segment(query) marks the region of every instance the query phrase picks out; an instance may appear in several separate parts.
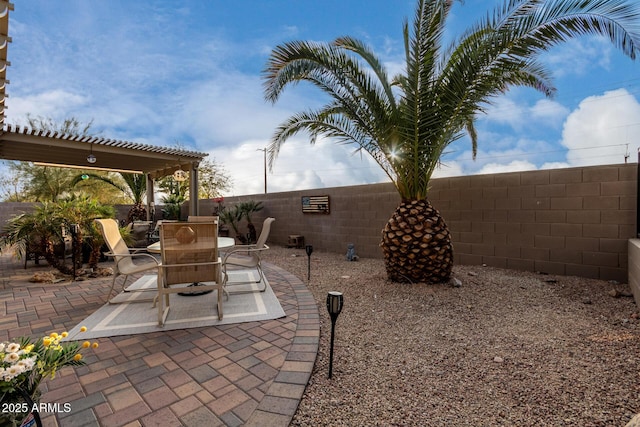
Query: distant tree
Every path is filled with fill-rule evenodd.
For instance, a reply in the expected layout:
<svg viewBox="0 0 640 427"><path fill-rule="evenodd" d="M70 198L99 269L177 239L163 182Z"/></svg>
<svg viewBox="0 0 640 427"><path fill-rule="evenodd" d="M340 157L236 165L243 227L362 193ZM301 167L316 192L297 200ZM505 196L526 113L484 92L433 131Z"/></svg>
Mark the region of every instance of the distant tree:
<svg viewBox="0 0 640 427"><path fill-rule="evenodd" d="M34 116L27 112L27 120L29 127L35 130L43 130L52 131L64 134L84 136L94 136L100 133L94 133L91 129L93 125L93 119L85 123L74 117L67 118L60 122L55 122L51 117Z"/></svg>
<svg viewBox="0 0 640 427"><path fill-rule="evenodd" d="M16 162L8 161L2 161L3 168L2 166L3 173L0 177L0 200L8 202L26 202L27 195L26 197L24 186L24 177L12 170L12 166Z"/></svg>
<svg viewBox="0 0 640 427"><path fill-rule="evenodd" d="M78 170L74 170L56 167L35 165L29 162L12 162L9 166L10 173L21 182L13 188L21 188L21 193L19 197L24 201L38 202L47 201L55 201L63 195L69 193L72 189L72 180Z"/></svg>
<svg viewBox="0 0 640 427"><path fill-rule="evenodd" d="M198 168L199 188L199 198L204 199L210 199L221 196L222 192L227 191L231 188L231 179L224 168L225 167L214 160L206 160L202 161Z"/></svg>

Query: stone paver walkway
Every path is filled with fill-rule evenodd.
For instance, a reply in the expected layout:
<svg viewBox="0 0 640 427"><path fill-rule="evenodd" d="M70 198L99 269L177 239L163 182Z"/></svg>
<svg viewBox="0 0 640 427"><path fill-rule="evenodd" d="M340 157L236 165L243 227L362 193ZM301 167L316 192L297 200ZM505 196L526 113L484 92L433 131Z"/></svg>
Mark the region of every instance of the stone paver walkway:
<svg viewBox="0 0 640 427"><path fill-rule="evenodd" d="M41 402L62 405L69 402L71 410L42 414L44 426L241 426L287 426L294 414L309 378L317 355L319 340L319 313L312 295L300 280L277 266L266 265L266 275L286 314L283 319L97 339L100 347L93 353L87 352L87 366L62 369L54 380L47 381L41 388L43 392ZM3 255L0 260L3 279L0 289L0 342L23 335L37 336L70 329L104 304L112 278L54 284L34 284L25 280L37 271L50 271L48 267L34 267L32 261L24 271L21 263Z"/></svg>

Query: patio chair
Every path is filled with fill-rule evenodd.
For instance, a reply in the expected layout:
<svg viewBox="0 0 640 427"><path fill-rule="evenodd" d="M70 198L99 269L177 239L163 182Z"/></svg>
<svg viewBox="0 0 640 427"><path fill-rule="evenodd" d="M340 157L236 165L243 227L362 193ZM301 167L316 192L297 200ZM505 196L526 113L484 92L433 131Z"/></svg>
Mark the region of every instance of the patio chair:
<svg viewBox="0 0 640 427"><path fill-rule="evenodd" d="M218 320L223 318L222 298L224 282L221 270L221 261L218 255L217 238L217 223L211 222L173 222L167 223L163 222L160 226L160 240L162 261L158 271L158 322L159 326L164 326L170 307L170 294L175 293L186 295L190 293L201 294L207 291L217 290L217 304Z"/></svg>
<svg viewBox="0 0 640 427"><path fill-rule="evenodd" d="M225 276L225 291L228 293L265 292L266 288L266 282L261 264L261 253L269 248L266 244L270 231L271 225L275 220L275 218L269 217L264 220L261 232L256 243L251 245L236 245L226 252L222 260L223 272ZM236 267L246 269L256 269L258 273L258 280L254 281L243 282L237 281L229 282L228 277L229 267ZM229 287L236 285L257 284L261 282L264 284L261 288L248 290L244 289L239 291L231 292Z"/></svg>
<svg viewBox="0 0 640 427"><path fill-rule="evenodd" d="M122 287L123 292L130 292L135 291L140 292L144 291L149 292L149 289L141 290L128 290L125 286L127 279L129 275L157 269L160 263L156 258L140 249L138 250L131 250L124 241L121 235L117 221L113 219L96 219L95 222L98 226L103 236L105 242L110 251L104 254L113 257L115 262L114 274L111 288L108 295L108 302L112 305L111 297L116 281L119 276L124 276ZM149 300L139 300L140 302Z"/></svg>

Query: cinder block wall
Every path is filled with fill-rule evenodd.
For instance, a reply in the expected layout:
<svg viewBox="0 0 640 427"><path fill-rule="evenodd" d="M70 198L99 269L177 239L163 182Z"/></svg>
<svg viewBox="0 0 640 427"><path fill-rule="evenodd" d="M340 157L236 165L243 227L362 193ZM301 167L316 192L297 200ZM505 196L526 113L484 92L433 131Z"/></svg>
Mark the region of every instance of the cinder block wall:
<svg viewBox="0 0 640 427"><path fill-rule="evenodd" d="M433 179L429 197L434 206L440 210L450 228L454 244L455 262L462 264L485 264L499 267L612 280L627 282L627 240L636 237L636 206L637 164L614 165ZM263 201L265 209L253 216L254 223L260 222L267 216L275 216L270 242L286 245L290 234L304 235L306 243L323 250L346 253L346 244L354 242L358 255L368 257L382 257L379 245L382 228L400 200L392 184L370 185L311 190L227 198L225 204L230 205L243 200ZM328 215L302 213L301 196L330 195L330 211ZM214 204L210 201L201 201L201 215L210 214Z"/></svg>
<svg viewBox="0 0 640 427"><path fill-rule="evenodd" d="M627 241L636 237L637 164L629 164L433 179L429 197L434 206L440 210L452 233L456 263L484 265L627 282L628 252ZM383 227L401 200L392 184L367 185L309 190L226 198L224 203L229 206L240 201L252 200L264 202L264 209L253 216L253 222L258 226L268 215L276 218L269 241L275 244L287 244L289 235L301 235L316 249L346 254L347 243L354 243L359 256L381 258L382 254L379 244ZM302 214L302 196L330 196L330 214ZM16 214L30 210L32 204L0 203L0 223ZM215 204L212 200L200 200L200 215L211 215ZM119 207L118 212L125 217L128 207ZM241 229L246 233L246 224L241 224Z"/></svg>
<svg viewBox="0 0 640 427"><path fill-rule="evenodd" d="M636 236L636 198L637 164L628 165L590 167L462 177L434 181L431 196L447 220L453 235L457 262L464 264L485 264L501 267L558 274L574 275L627 282L627 240Z"/></svg>
<svg viewBox="0 0 640 427"><path fill-rule="evenodd" d="M637 306L640 307L640 239L630 239L628 242L628 277L629 285L633 294Z"/></svg>

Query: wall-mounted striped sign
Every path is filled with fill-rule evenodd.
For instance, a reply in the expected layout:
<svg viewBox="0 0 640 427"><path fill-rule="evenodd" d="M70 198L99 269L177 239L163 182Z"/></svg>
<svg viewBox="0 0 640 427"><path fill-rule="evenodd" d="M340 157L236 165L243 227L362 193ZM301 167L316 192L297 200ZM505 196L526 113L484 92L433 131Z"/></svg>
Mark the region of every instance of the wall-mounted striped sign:
<svg viewBox="0 0 640 427"><path fill-rule="evenodd" d="M329 196L302 196L302 213L314 213L329 214L330 211L329 206Z"/></svg>

